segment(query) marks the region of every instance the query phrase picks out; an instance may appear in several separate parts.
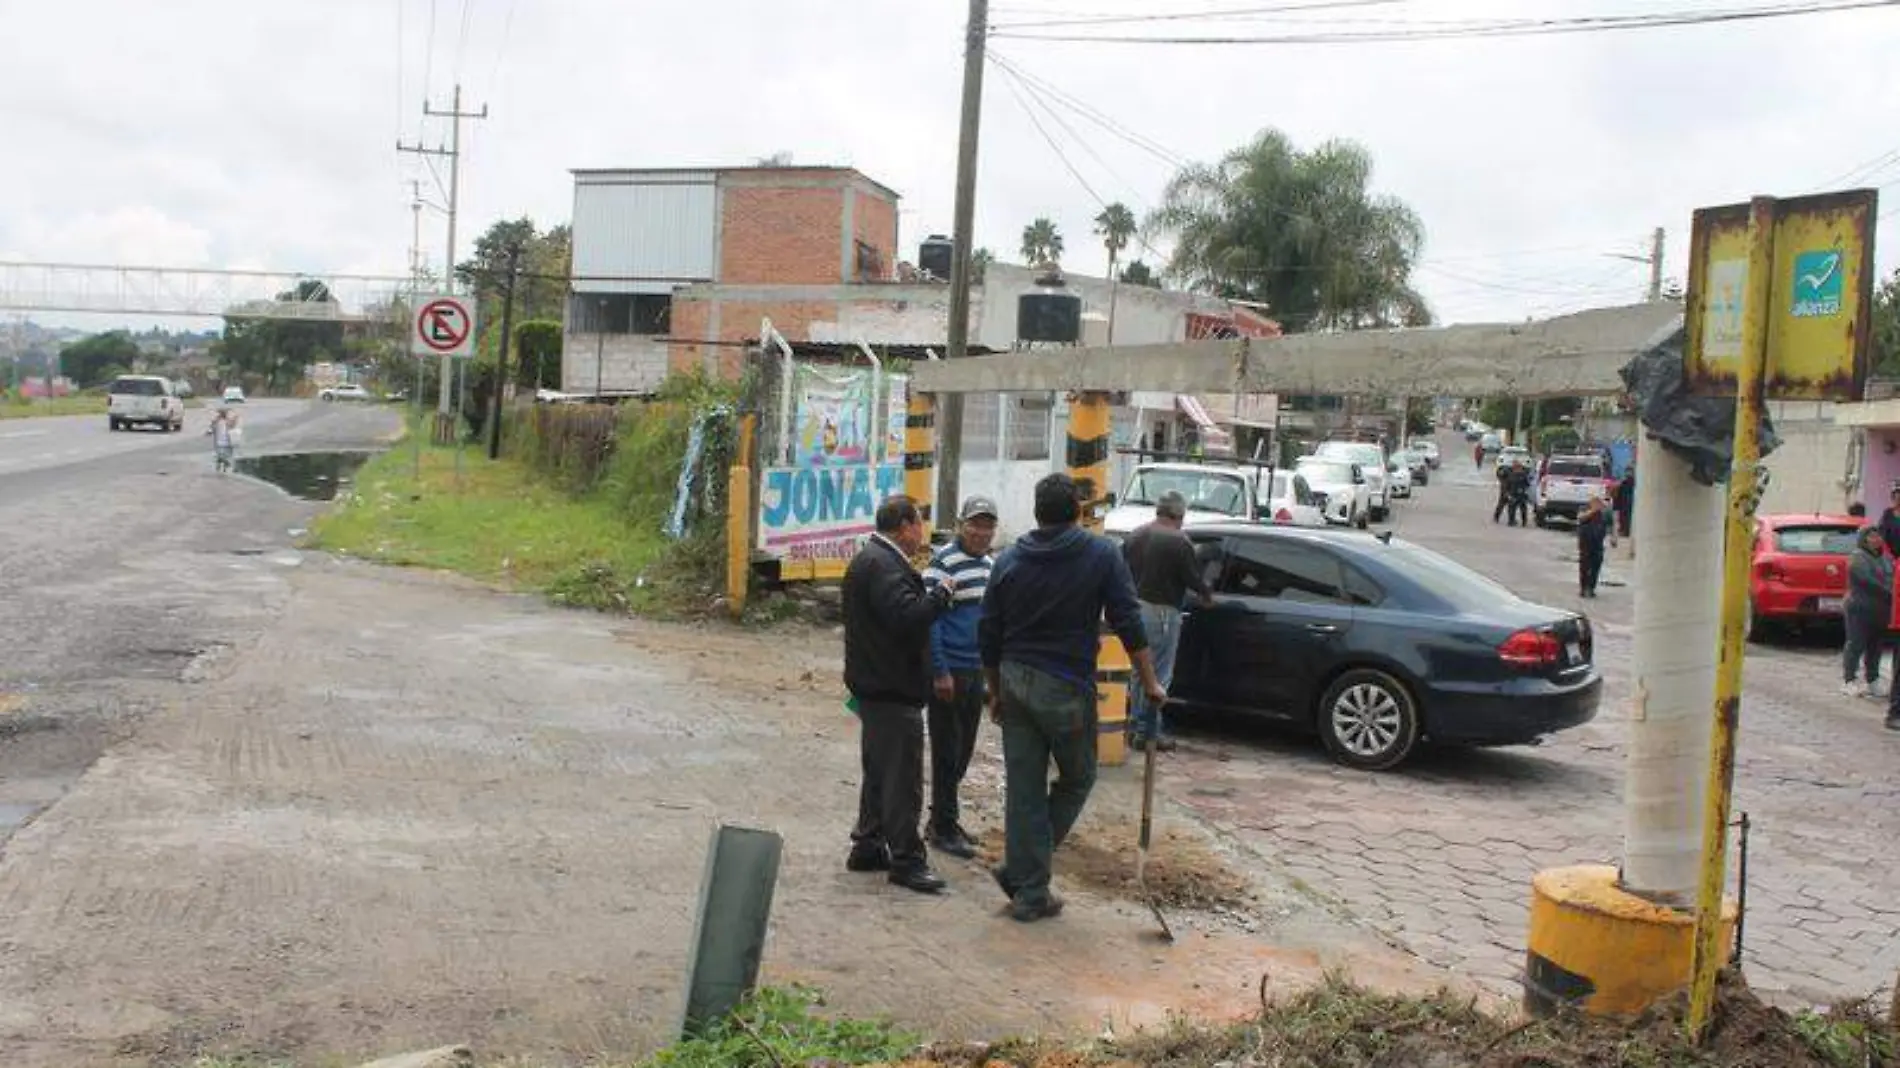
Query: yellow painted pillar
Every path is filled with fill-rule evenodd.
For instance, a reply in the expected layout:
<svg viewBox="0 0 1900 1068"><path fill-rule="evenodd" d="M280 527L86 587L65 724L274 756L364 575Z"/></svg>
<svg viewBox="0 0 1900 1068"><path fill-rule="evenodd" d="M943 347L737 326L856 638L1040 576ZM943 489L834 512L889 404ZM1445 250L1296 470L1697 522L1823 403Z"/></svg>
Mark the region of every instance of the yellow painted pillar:
<svg viewBox="0 0 1900 1068"><path fill-rule="evenodd" d="M1066 460L1068 474L1077 481L1083 502L1080 522L1093 533L1100 533L1106 510L1109 473L1111 410L1107 393L1085 392L1070 396ZM1098 728L1097 755L1099 764L1116 767L1127 762L1126 729L1128 688L1132 672L1130 658L1117 637L1106 632L1101 635L1097 663Z"/></svg>
<svg viewBox="0 0 1900 1068"><path fill-rule="evenodd" d="M726 540L727 544L727 603L729 612L736 620L743 615L748 595L751 563L752 459L757 416L748 414L740 417L738 447L728 473Z"/></svg>
<svg viewBox="0 0 1900 1068"><path fill-rule="evenodd" d="M1577 1007L1595 1016L1634 1017L1656 1001L1689 987L1695 939L1694 915L1652 902L1622 889L1615 865L1579 865L1543 870L1534 877L1524 985L1525 1008L1535 1015L1547 1015L1566 1007ZM1723 946L1732 945L1738 910L1734 899L1724 901L1719 935Z"/></svg>
<svg viewBox="0 0 1900 1068"><path fill-rule="evenodd" d="M934 394L911 390L908 397L904 445L905 493L917 503L926 523L931 524L936 484L936 463L937 449L935 428L937 406Z"/></svg>

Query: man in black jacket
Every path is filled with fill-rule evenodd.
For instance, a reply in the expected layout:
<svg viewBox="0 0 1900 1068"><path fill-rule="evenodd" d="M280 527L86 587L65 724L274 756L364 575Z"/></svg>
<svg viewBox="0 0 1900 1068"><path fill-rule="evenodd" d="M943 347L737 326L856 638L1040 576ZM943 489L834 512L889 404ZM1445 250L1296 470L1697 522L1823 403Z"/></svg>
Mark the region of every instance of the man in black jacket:
<svg viewBox="0 0 1900 1068"><path fill-rule="evenodd" d="M923 709L931 697L933 681L929 644L932 624L950 605L956 582L947 578L930 590L909 560L925 546L928 532L915 501L899 495L882 501L875 515L876 531L847 567L842 589L845 641L845 684L856 703L861 725L862 779L859 814L846 867L855 872L888 871L890 882L923 893L941 892L945 882L929 869L919 826L922 804L924 733Z"/></svg>

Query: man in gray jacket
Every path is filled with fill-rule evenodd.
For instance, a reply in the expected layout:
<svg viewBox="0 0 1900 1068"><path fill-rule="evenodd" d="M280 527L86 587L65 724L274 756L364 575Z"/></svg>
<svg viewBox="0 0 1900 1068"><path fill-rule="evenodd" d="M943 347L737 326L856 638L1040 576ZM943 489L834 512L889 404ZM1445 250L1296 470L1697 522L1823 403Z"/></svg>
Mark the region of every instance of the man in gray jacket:
<svg viewBox="0 0 1900 1068"><path fill-rule="evenodd" d="M1882 535L1879 527L1867 527L1860 532L1856 548L1849 558L1848 589L1844 607L1845 643L1843 654L1843 693L1849 696L1881 696L1879 665L1893 598L1894 565L1885 554Z"/></svg>

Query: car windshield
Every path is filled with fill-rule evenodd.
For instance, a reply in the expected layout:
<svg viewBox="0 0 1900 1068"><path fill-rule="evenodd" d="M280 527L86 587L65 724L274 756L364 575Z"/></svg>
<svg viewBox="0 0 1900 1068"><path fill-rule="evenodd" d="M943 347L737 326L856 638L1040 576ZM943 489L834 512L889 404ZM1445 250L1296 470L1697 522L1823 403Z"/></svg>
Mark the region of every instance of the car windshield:
<svg viewBox="0 0 1900 1068"><path fill-rule="evenodd" d="M1513 603L1520 600L1515 593L1491 579L1440 554L1419 546L1401 543L1390 545L1379 551L1377 559L1458 612L1480 612L1504 603Z"/></svg>
<svg viewBox="0 0 1900 1068"><path fill-rule="evenodd" d="M1307 459L1299 463L1299 471L1307 477L1309 481L1330 484L1343 484L1352 482L1351 464L1343 462Z"/></svg>
<svg viewBox="0 0 1900 1068"><path fill-rule="evenodd" d="M1547 474L1552 476L1586 478L1604 478L1602 466L1599 462L1591 460L1563 459L1552 459L1548 465Z"/></svg>
<svg viewBox="0 0 1900 1068"><path fill-rule="evenodd" d="M1853 550L1858 532L1858 527L1832 524L1786 526L1775 530L1775 546L1779 552L1803 555L1845 555Z"/></svg>
<svg viewBox="0 0 1900 1068"><path fill-rule="evenodd" d="M1316 454L1323 457L1362 463L1377 463L1380 456L1380 446L1371 444L1340 442L1328 442L1321 445Z"/></svg>
<svg viewBox="0 0 1900 1068"><path fill-rule="evenodd" d="M1245 483L1241 476L1199 471L1152 468L1136 472L1123 498L1124 503L1153 505L1167 492L1176 491L1186 498L1190 510L1242 516L1245 512Z"/></svg>
<svg viewBox="0 0 1900 1068"><path fill-rule="evenodd" d="M154 379L121 378L114 381L108 390L109 394L144 396L160 396L165 393L162 381Z"/></svg>

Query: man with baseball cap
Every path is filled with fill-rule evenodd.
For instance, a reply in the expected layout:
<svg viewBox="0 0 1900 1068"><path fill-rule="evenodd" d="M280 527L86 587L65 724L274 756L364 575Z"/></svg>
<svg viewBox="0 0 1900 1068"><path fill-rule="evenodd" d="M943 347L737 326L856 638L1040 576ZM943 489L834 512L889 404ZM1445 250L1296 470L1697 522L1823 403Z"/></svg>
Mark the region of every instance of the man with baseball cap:
<svg viewBox="0 0 1900 1068"><path fill-rule="evenodd" d="M937 618L930 635L934 683L928 714L931 778L931 808L927 844L936 851L967 859L976 856L976 845L959 821L959 788L972 759L985 701L985 683L977 641L984 594L993 564L991 549L998 528L998 509L992 499L974 495L962 502L956 539L936 550L924 574L926 584L933 588L951 579L955 587L950 610Z"/></svg>

